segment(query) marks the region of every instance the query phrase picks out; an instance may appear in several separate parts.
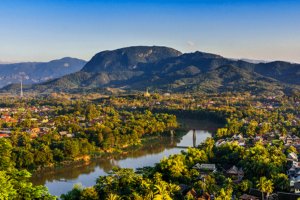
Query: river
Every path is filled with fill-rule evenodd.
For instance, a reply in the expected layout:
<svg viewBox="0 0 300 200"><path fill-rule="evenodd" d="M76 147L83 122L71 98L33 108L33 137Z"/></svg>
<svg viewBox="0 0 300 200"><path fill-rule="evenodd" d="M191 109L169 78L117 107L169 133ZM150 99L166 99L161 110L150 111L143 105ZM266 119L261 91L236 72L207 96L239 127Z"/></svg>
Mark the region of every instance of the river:
<svg viewBox="0 0 300 200"><path fill-rule="evenodd" d="M88 163L73 164L59 168L38 172L33 174L32 181L34 185L45 185L49 190L51 194L58 196L71 190L74 184L80 183L82 186L87 187L94 185L98 176L105 175L115 166L126 168L131 168L135 169L147 166L153 166L163 158L173 154L178 154L185 148L179 148L182 147L193 146L194 141L197 145L201 143L211 136L214 131L222 125L209 121L180 119L179 120L182 125L183 123L186 130L186 134L183 134L179 137L160 137L148 140L140 147L131 149L125 154L121 154L92 160ZM193 140L193 131L189 129L196 129L196 141Z"/></svg>

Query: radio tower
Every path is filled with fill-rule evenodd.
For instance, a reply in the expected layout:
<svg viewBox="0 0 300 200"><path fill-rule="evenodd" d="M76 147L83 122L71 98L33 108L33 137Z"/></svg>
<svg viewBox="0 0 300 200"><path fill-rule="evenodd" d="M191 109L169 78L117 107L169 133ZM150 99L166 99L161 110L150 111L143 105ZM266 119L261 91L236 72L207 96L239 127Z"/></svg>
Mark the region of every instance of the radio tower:
<svg viewBox="0 0 300 200"><path fill-rule="evenodd" d="M20 97L23 98L23 80L21 76L21 83L20 87L21 87L20 93Z"/></svg>
<svg viewBox="0 0 300 200"><path fill-rule="evenodd" d="M25 72L21 72L19 73L20 83L20 98L23 98L24 97L23 86L23 80L27 79L26 78L26 76Z"/></svg>

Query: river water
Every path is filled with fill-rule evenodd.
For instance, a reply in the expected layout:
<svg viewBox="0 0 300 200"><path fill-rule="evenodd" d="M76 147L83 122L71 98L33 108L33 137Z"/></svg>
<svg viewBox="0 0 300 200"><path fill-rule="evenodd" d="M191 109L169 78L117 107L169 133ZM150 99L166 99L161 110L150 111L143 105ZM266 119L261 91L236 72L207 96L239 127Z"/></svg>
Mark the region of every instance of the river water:
<svg viewBox="0 0 300 200"><path fill-rule="evenodd" d="M102 175L106 175L114 166L125 168L131 168L135 169L147 166L153 166L163 158L173 154L177 154L184 150L182 147L192 147L194 142L198 145L207 139L220 125L209 121L189 120L181 120L181 123L183 123L188 131L180 137L160 137L149 140L146 141L143 146L135 148L126 152L126 154L116 155L92 160L88 163L73 164L59 168L39 172L33 175L32 179L33 185L45 185L49 190L51 194L58 196L71 190L75 184L79 183L86 187L93 186L95 183L97 178ZM196 129L196 141L193 141L193 131L188 129Z"/></svg>

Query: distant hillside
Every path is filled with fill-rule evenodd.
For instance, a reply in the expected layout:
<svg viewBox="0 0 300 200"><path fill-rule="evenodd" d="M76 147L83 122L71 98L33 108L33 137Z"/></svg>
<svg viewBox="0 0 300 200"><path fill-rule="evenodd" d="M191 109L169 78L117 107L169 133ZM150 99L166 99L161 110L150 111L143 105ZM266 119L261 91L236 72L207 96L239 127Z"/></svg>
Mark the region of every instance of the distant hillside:
<svg viewBox="0 0 300 200"><path fill-rule="evenodd" d="M176 50L171 48L154 46L153 47L141 46L131 47L123 48L111 51L103 51L95 55L84 67L81 71L87 72L91 72L95 73L104 72L128 71L136 71L139 65L143 63L151 63L167 58L172 57L176 57L182 54L182 53Z"/></svg>
<svg viewBox="0 0 300 200"><path fill-rule="evenodd" d="M82 68L86 63L86 61L74 58L67 57L58 60L54 60L49 62L29 62L9 64L0 64L0 87L10 84L15 83L20 83L20 77L22 76L25 84L39 83L56 78L61 77L67 74L73 73L82 69Z"/></svg>
<svg viewBox="0 0 300 200"><path fill-rule="evenodd" d="M267 92L276 93L300 91L300 65L279 61L267 63L254 63L241 60L228 59L218 55L201 52L188 53L183 54L178 51L171 48L163 47L153 47L137 46L108 51L104 51L97 54L85 65L81 71L71 74L40 84L28 86L27 91L51 92L55 91L78 92L85 90L100 90L107 87L112 88L118 88L130 90L144 90L148 88L155 90L184 92L188 91L203 92L249 91L255 93ZM12 85L3 89L3 91L14 91Z"/></svg>

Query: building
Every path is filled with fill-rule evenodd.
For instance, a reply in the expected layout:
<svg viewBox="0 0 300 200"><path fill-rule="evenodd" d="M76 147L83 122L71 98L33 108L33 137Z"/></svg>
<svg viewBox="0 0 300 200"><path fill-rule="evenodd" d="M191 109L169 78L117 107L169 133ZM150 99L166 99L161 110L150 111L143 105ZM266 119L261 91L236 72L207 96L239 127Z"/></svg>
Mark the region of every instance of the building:
<svg viewBox="0 0 300 200"><path fill-rule="evenodd" d="M149 92L148 93L148 88L144 94L144 97L150 97L151 96Z"/></svg>
<svg viewBox="0 0 300 200"><path fill-rule="evenodd" d="M198 162L193 168L194 169L196 169L202 172L216 172L217 170L216 165L214 164L201 164L201 166Z"/></svg>
<svg viewBox="0 0 300 200"><path fill-rule="evenodd" d="M238 198L241 200L259 200L259 198L258 197L246 194L244 194Z"/></svg>
<svg viewBox="0 0 300 200"><path fill-rule="evenodd" d="M1 133L0 134L0 138L7 138L11 136L9 134Z"/></svg>
<svg viewBox="0 0 300 200"><path fill-rule="evenodd" d="M292 160L293 161L298 161L298 155L296 153L292 152L288 154L288 159Z"/></svg>
<svg viewBox="0 0 300 200"><path fill-rule="evenodd" d="M244 172L241 167L239 170L234 164L231 168L226 171L227 176L231 177L233 179L231 180L237 181L241 181L243 179L244 175Z"/></svg>

